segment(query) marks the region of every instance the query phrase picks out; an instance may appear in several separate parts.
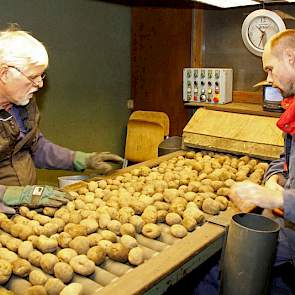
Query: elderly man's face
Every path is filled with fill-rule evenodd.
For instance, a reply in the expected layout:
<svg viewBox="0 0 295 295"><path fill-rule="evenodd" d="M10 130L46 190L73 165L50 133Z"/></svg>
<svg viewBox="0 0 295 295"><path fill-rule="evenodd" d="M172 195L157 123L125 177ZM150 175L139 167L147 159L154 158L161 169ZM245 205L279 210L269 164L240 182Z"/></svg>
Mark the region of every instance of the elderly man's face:
<svg viewBox="0 0 295 295"><path fill-rule="evenodd" d="M46 67L42 65L37 65L31 64L24 69L23 71L18 68L13 66L8 65L7 72L7 77L5 85L4 85L7 96L7 100L11 103L18 105L24 105L28 104L33 95L33 93L39 90L39 88L43 87L43 81L41 76L46 68Z"/></svg>
<svg viewBox="0 0 295 295"><path fill-rule="evenodd" d="M290 65L290 61L282 52L281 56L276 56L272 54L270 48L267 43L264 51L262 59L263 63L263 67L267 75L267 82L271 83L273 87L279 88L283 96L283 97L287 97L295 95L295 70L291 63Z"/></svg>

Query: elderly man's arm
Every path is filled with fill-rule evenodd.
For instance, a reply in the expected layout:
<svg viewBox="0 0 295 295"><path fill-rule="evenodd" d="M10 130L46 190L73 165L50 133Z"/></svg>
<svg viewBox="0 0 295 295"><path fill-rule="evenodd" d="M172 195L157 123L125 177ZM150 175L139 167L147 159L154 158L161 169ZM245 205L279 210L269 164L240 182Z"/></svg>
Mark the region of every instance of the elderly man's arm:
<svg viewBox="0 0 295 295"><path fill-rule="evenodd" d="M123 162L123 160L120 156L108 152L92 153L87 153L79 151L74 151L60 146L53 143L48 140L40 133L38 139L36 143L32 148L32 156L35 164L37 168L56 169L82 171L86 169L91 169L96 170L96 173L101 174L105 174L111 171L113 168L111 164L119 164Z"/></svg>
<svg viewBox="0 0 295 295"><path fill-rule="evenodd" d="M37 168L56 169L70 170L74 170L73 164L74 156L75 152L67 148L62 147L51 142L44 137L42 133L39 133L38 139L36 143L32 148L32 157Z"/></svg>

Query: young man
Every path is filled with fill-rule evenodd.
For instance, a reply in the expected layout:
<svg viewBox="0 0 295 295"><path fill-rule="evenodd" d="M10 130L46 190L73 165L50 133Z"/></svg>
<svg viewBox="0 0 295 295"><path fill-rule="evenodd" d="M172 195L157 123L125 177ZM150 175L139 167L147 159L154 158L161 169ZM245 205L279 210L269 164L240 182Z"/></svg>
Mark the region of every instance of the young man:
<svg viewBox="0 0 295 295"><path fill-rule="evenodd" d="M275 278L273 282L272 294L293 294L294 290L295 256L295 151L295 66L295 30L287 30L273 36L266 45L264 51L262 59L264 69L267 74L267 81L280 90L283 96L287 98L288 107L277 122L277 126L285 133L285 139L284 152L279 159L271 163L265 175L265 187L248 182L237 184L232 188L232 193L237 195L244 200L249 201L262 208L271 209L280 208L284 208L284 218L275 218L281 227L277 252L274 268ZM293 281L290 277L293 276Z"/></svg>
<svg viewBox="0 0 295 295"><path fill-rule="evenodd" d="M58 192L51 187L33 186L36 182L36 168L59 169L81 171L85 169L94 169L101 174L109 172L112 168L108 162L121 162L123 158L107 152L101 153L86 153L72 150L58 146L49 141L43 136L38 127L39 119L39 112L33 94L43 87L44 72L48 65L48 55L44 45L25 31L9 29L0 33L0 198L6 205L18 205L23 203L34 207L41 206L59 206L68 201L64 193Z"/></svg>

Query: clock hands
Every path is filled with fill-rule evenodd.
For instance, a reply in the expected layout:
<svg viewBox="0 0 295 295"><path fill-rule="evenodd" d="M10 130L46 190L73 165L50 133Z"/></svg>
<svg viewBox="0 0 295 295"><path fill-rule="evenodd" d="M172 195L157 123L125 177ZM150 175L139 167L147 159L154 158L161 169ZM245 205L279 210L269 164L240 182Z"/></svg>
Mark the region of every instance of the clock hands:
<svg viewBox="0 0 295 295"><path fill-rule="evenodd" d="M267 28L264 29L266 30L262 30L260 26L256 25L256 26L261 33L260 42L259 40L258 47L260 47L260 43L261 44L264 37L265 37Z"/></svg>

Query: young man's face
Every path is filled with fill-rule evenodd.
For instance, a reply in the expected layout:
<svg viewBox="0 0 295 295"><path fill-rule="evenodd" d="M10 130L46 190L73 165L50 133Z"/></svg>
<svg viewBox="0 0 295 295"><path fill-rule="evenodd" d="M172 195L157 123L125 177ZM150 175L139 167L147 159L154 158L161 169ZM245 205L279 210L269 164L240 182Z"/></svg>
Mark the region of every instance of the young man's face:
<svg viewBox="0 0 295 295"><path fill-rule="evenodd" d="M37 91L43 87L43 82L42 75L46 68L44 65L40 65L30 64L23 70L21 70L17 67L6 65L7 68L5 82L2 86L4 87L4 91L6 95L6 99L11 103L17 105L24 105L28 104L33 95L33 93Z"/></svg>
<svg viewBox="0 0 295 295"><path fill-rule="evenodd" d="M279 88L283 96L283 97L287 97L295 95L295 69L290 59L282 52L279 57L271 53L269 46L266 46L263 55L262 59L263 63L263 67L267 75L267 82L271 83L273 87Z"/></svg>

